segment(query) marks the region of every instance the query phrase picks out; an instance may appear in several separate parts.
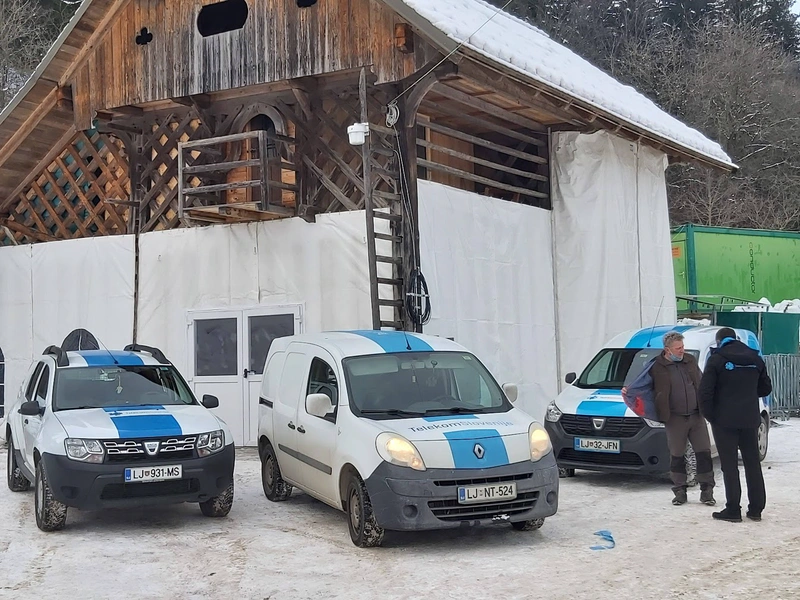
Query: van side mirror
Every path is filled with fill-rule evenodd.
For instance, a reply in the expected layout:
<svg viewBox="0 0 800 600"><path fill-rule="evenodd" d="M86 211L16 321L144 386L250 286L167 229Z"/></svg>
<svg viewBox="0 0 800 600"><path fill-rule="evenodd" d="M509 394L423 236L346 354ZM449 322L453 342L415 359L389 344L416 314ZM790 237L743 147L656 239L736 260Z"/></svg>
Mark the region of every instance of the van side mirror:
<svg viewBox="0 0 800 600"><path fill-rule="evenodd" d="M518 397L518 385L511 383L506 383L502 385L503 391L507 397L510 402L512 403L516 401Z"/></svg>
<svg viewBox="0 0 800 600"><path fill-rule="evenodd" d="M332 402L329 396L325 394L315 393L307 396L306 401L306 410L308 414L321 418L324 418L334 410Z"/></svg>
<svg viewBox="0 0 800 600"><path fill-rule="evenodd" d="M219 400L216 396L205 394L202 399L202 404L205 408L209 409L218 408L219 406Z"/></svg>
<svg viewBox="0 0 800 600"><path fill-rule="evenodd" d="M34 401L27 401L22 403L18 411L20 415L27 416L41 416L42 412L41 408L38 402Z"/></svg>
<svg viewBox="0 0 800 600"><path fill-rule="evenodd" d="M572 372L571 372L567 374L565 378L565 382L570 385L577 379L577 377L576 373Z"/></svg>

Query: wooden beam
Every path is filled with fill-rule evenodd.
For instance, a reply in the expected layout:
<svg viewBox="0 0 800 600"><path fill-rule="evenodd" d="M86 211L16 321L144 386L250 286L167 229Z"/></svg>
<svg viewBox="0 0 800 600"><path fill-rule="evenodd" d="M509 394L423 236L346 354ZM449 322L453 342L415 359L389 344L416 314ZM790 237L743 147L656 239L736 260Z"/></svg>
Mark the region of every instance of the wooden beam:
<svg viewBox="0 0 800 600"><path fill-rule="evenodd" d="M482 184L499 189L537 198L548 198L547 194L542 193L537 191L502 183L455 168L443 165L422 159L418 159L419 165L429 169L446 173L467 180Z"/></svg>
<svg viewBox="0 0 800 600"><path fill-rule="evenodd" d="M421 70L425 74L419 75L415 74L401 82L401 88L406 96L404 102L405 112L403 119L405 126L411 127L415 124L418 110L421 103L427 93L438 83L444 78L456 75L458 71L458 66L449 61L432 68L425 67ZM412 79L414 83L407 83L408 79Z"/></svg>
<svg viewBox="0 0 800 600"><path fill-rule="evenodd" d="M31 229L22 224L7 217L3 222L4 226L11 230L26 236L32 239L35 239L41 242L57 241L57 237Z"/></svg>
<svg viewBox="0 0 800 600"><path fill-rule="evenodd" d="M546 182L549 178L546 176L531 172L518 169L508 166L479 158L469 154L463 153L422 139L418 139L417 144L428 149L455 157L459 159L500 171L526 178L539 181Z"/></svg>
<svg viewBox="0 0 800 600"><path fill-rule="evenodd" d="M52 109L56 107L58 95L58 88L53 88L22 124L16 130L6 143L0 149L0 166L2 166L15 152Z"/></svg>
<svg viewBox="0 0 800 600"><path fill-rule="evenodd" d="M358 206L340 190L338 186L328 177L325 174L308 156L304 156L303 160L306 165L316 176L322 184L343 206L349 210L357 210L361 207Z"/></svg>

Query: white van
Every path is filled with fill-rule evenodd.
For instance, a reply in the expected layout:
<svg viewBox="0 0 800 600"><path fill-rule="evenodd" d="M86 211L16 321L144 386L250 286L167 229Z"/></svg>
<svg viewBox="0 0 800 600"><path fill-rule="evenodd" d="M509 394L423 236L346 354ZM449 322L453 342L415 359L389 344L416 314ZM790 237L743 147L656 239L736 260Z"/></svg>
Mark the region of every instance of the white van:
<svg viewBox="0 0 800 600"><path fill-rule="evenodd" d="M517 387L508 383L501 388L480 361L460 345L442 338L392 331L357 331L298 335L274 340L267 357L259 410L259 445L264 493L271 502L287 500L294 486L347 514L352 542L361 548L381 544L385 530L422 530L507 522L518 530L537 530L558 508L558 472L549 438L543 426L511 404L517 397Z"/></svg>
<svg viewBox="0 0 800 600"><path fill-rule="evenodd" d="M615 337L592 360L580 376L570 372L565 379L569 385L547 408L545 422L562 475L573 476L576 468L597 471L661 474L669 472L670 459L664 424L639 417L628 408L621 396L621 389L640 374L645 364L663 351L663 335L675 330L685 337L684 348L698 359L699 366L703 370L712 348L716 347L716 333L721 327L699 327L674 325L630 331ZM759 453L762 461L767 454L769 425L769 398L760 399L761 424L759 428ZM756 335L749 330L735 329L738 339L760 353L760 346ZM717 455L710 427L712 454Z"/></svg>

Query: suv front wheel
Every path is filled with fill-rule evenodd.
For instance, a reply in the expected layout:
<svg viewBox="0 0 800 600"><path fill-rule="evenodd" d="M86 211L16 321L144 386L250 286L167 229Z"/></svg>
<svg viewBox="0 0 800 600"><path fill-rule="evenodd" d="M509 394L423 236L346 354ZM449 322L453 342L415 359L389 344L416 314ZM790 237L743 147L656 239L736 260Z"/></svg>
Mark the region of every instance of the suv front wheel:
<svg viewBox="0 0 800 600"><path fill-rule="evenodd" d="M56 500L53 496L43 466L41 459L37 464L36 468L35 485L35 510L36 522L39 529L46 532L54 531L62 529L66 525L67 511L67 506Z"/></svg>
<svg viewBox="0 0 800 600"><path fill-rule="evenodd" d="M219 495L199 504L202 514L209 517L224 517L228 515L232 507L234 496L234 484L232 480L230 485Z"/></svg>

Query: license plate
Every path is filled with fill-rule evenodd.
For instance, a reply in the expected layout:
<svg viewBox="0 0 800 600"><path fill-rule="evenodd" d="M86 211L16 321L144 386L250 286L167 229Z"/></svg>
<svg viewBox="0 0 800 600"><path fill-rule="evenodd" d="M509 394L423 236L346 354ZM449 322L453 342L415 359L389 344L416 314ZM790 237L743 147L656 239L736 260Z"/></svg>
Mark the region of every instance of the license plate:
<svg viewBox="0 0 800 600"><path fill-rule="evenodd" d="M620 453L620 440L588 438L576 438L574 440L574 449L578 451L585 451L609 453Z"/></svg>
<svg viewBox="0 0 800 600"><path fill-rule="evenodd" d="M517 488L515 482L504 484L487 485L463 487L458 487L458 500L460 504L486 503L496 501L514 500L517 496Z"/></svg>
<svg viewBox="0 0 800 600"><path fill-rule="evenodd" d="M182 465L174 466L162 466L150 467L126 468L124 473L125 483L144 482L151 482L178 479L182 479Z"/></svg>

